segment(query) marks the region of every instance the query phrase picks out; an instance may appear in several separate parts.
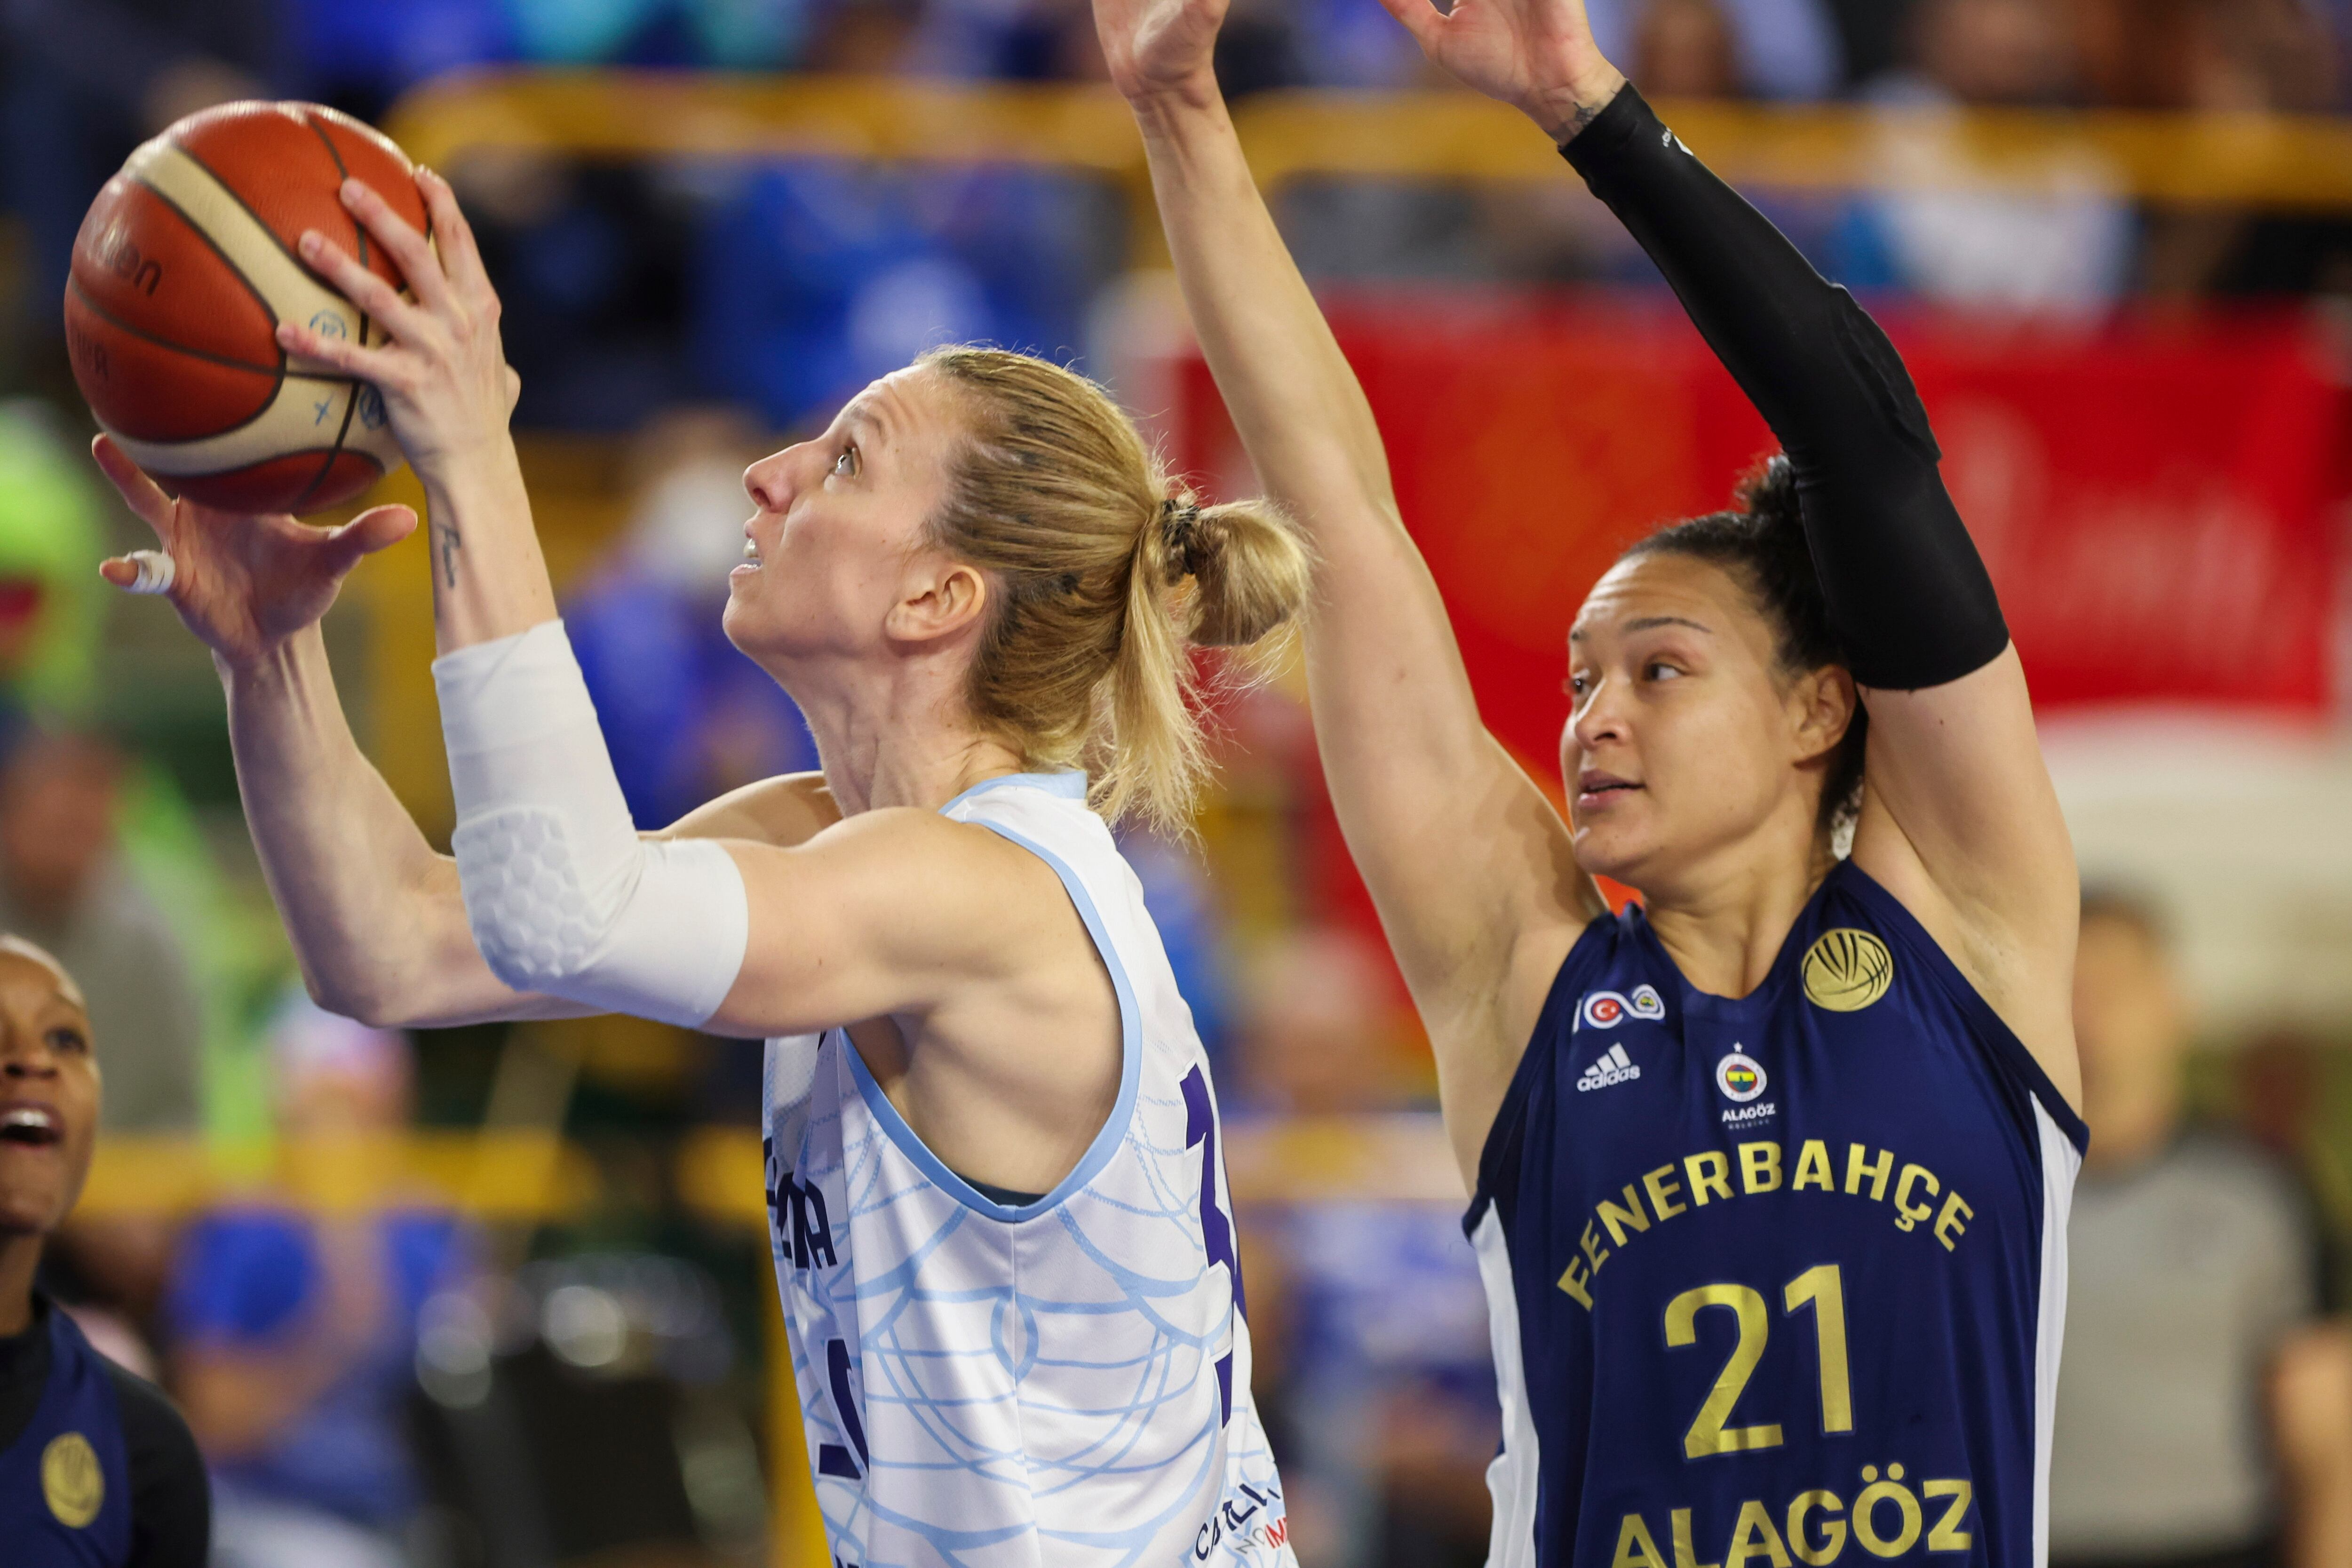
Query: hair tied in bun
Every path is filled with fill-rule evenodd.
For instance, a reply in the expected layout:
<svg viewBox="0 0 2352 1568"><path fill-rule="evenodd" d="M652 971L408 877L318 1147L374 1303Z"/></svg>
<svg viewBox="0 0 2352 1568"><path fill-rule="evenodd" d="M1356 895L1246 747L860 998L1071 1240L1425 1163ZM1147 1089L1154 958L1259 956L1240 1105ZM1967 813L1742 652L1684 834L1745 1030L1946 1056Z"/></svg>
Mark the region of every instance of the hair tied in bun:
<svg viewBox="0 0 2352 1568"><path fill-rule="evenodd" d="M1162 500L1160 510L1160 524L1168 557L1180 563L1183 575L1199 576L1201 568L1200 507L1189 499L1168 498Z"/></svg>

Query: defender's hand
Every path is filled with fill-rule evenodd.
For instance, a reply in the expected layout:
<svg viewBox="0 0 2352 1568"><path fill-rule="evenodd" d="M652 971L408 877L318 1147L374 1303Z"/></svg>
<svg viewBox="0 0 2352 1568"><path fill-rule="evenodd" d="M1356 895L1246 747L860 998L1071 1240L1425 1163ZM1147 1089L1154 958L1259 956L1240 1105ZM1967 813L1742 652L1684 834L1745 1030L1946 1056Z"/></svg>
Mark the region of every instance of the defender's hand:
<svg viewBox="0 0 2352 1568"><path fill-rule="evenodd" d="M91 447L97 463L135 513L152 529L173 564L173 580L164 594L185 625L225 665L247 667L268 658L289 637L317 622L333 603L344 577L360 560L404 538L416 528L416 514L404 505L376 507L333 531L307 526L286 515L238 515L170 498L111 441L101 434ZM138 577L137 563L119 556L101 563L101 575L119 587L129 589Z"/></svg>
<svg viewBox="0 0 2352 1568"><path fill-rule="evenodd" d="M350 340L330 339L292 321L278 325L280 345L377 385L408 461L429 485L451 467L502 447L520 381L504 361L499 326L502 307L488 279L475 239L446 181L421 167L415 176L431 219L435 237L429 243L371 188L357 179L345 180L340 193L343 205L397 264L415 299L405 297L317 231L305 231L300 241L301 258L387 331L392 342L371 349Z"/></svg>
<svg viewBox="0 0 2352 1568"><path fill-rule="evenodd" d="M1217 100L1219 93L1213 68L1213 46L1231 0L1094 0L1094 16L1112 85L1133 104L1171 98L1196 107Z"/></svg>
<svg viewBox="0 0 2352 1568"><path fill-rule="evenodd" d="M1559 144L1571 138L1613 98L1626 79L1601 55L1592 37L1582 0L1456 0L1449 12L1440 12L1430 0L1381 0L1384 6L1405 26L1430 59L1480 93L1521 109Z"/></svg>

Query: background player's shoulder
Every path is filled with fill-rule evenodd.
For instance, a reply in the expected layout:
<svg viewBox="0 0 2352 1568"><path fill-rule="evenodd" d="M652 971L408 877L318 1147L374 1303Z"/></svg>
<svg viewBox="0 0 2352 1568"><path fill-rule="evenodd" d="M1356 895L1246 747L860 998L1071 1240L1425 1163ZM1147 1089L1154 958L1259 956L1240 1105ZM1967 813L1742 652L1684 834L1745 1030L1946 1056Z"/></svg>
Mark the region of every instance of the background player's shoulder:
<svg viewBox="0 0 2352 1568"><path fill-rule="evenodd" d="M2200 1193L2255 1213L2271 1214L2284 1209L2299 1211L2310 1205L2309 1194L2293 1169L2266 1147L2229 1128L2196 1124L2182 1132L2164 1163L2168 1173Z"/></svg>
<svg viewBox="0 0 2352 1568"><path fill-rule="evenodd" d="M205 1463L185 1418L159 1386L93 1349L117 1399L130 1483L132 1539L131 1563L138 1568L197 1568L207 1561L211 1540L211 1497Z"/></svg>

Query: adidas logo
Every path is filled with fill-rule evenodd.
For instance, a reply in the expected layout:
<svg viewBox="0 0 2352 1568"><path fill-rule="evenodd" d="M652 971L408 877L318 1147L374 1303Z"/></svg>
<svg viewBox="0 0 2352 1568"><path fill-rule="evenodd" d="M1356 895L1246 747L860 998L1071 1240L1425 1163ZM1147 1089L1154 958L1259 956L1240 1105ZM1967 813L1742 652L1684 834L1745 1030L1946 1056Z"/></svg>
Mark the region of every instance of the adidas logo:
<svg viewBox="0 0 2352 1568"><path fill-rule="evenodd" d="M1601 1089L1640 1078L1641 1068L1632 1063L1622 1043L1616 1045L1588 1066L1575 1085L1580 1092Z"/></svg>

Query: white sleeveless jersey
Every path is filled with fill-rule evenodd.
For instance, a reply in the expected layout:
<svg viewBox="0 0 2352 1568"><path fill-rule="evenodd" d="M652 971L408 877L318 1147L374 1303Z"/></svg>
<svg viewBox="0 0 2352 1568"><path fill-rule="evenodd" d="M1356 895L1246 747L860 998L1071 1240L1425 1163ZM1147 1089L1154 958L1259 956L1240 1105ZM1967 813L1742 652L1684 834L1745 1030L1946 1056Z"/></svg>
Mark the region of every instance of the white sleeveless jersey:
<svg viewBox="0 0 2352 1568"><path fill-rule="evenodd" d="M772 1237L816 1491L832 1553L840 1568L1166 1568L1180 1564L1294 1565L1281 1488L1250 1394L1251 1356L1208 1064L1136 880L1075 773L998 777L955 799L942 814L986 827L1040 856L1059 876L1114 981L1122 1025L1123 1063L1117 1106L1075 1170L1039 1202L1017 1208L994 1204L946 1168L904 1123L841 1030L769 1041L765 1072L767 1175Z"/></svg>

